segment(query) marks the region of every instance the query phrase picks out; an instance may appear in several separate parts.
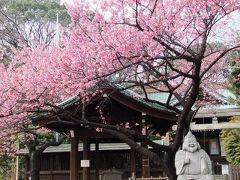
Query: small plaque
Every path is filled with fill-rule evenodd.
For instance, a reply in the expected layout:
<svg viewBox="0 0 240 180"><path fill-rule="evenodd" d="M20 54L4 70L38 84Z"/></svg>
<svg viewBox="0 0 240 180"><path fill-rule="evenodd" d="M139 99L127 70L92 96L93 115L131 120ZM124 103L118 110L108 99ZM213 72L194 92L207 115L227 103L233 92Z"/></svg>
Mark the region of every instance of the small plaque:
<svg viewBox="0 0 240 180"><path fill-rule="evenodd" d="M229 166L227 164L223 164L225 165L222 165L222 172L223 176L224 174L228 175L229 173Z"/></svg>
<svg viewBox="0 0 240 180"><path fill-rule="evenodd" d="M81 160L81 167L90 167L90 161L88 160Z"/></svg>

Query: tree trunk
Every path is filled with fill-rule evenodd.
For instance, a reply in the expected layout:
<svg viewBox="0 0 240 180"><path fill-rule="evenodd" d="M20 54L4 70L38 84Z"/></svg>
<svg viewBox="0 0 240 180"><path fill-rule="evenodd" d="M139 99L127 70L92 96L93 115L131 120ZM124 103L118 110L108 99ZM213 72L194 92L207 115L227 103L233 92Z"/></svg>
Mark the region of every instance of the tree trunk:
<svg viewBox="0 0 240 180"><path fill-rule="evenodd" d="M163 162L164 166L163 164L163 169L167 176L169 180L177 180L177 178L175 166L174 161L175 163L175 159L174 156L176 155L170 155L167 153L165 153L164 156Z"/></svg>
<svg viewBox="0 0 240 180"><path fill-rule="evenodd" d="M40 177L39 172L40 171L39 166L39 153L35 152L37 151L34 151L30 152L30 174L31 180L39 180Z"/></svg>

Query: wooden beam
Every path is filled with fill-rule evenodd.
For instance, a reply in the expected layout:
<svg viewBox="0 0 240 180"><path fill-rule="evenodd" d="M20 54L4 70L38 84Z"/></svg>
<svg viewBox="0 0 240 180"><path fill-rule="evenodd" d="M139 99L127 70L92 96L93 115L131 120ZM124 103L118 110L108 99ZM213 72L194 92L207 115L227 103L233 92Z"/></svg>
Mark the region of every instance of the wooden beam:
<svg viewBox="0 0 240 180"><path fill-rule="evenodd" d="M214 130L229 129L233 129L240 128L240 123L214 123L212 124L192 124L190 125L190 129L193 131L209 131ZM172 128L173 131L176 131L177 127L177 125L174 125Z"/></svg>
<svg viewBox="0 0 240 180"><path fill-rule="evenodd" d="M74 138L71 138L71 145L70 160L70 180L78 180L79 161L78 148L78 139L76 137L72 137Z"/></svg>
<svg viewBox="0 0 240 180"><path fill-rule="evenodd" d="M88 137L84 137L83 140L83 162L85 159L85 161L90 161L90 157L89 154L90 156L90 145ZM90 167L85 166L84 168L83 166L83 180L90 180ZM90 162L89 162L89 166L90 164Z"/></svg>
<svg viewBox="0 0 240 180"><path fill-rule="evenodd" d="M239 116L240 114L240 108L238 107L234 107L230 108L226 106L224 109L219 108L215 108L209 109L210 108L200 109L195 116L195 118L199 118L214 117L224 117Z"/></svg>

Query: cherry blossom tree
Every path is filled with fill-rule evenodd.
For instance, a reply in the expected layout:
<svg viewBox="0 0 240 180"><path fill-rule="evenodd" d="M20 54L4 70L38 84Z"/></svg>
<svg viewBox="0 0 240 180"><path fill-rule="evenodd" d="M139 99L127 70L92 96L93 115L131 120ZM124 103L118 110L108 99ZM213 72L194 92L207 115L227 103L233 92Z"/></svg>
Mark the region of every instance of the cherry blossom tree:
<svg viewBox="0 0 240 180"><path fill-rule="evenodd" d="M4 65L3 69L7 70L9 62L13 59L13 48L17 49L21 49L26 46L29 47L33 47L41 43L45 46L47 46L52 43L56 43L55 36L57 34L56 27L56 21L57 17L56 13L58 13L58 22L64 25L68 24L70 20L66 10L65 6L60 6L59 2L55 0L42 1L36 0L30 0L26 1L18 0L12 1L2 0L0 3L0 42L1 64ZM18 142L22 145L23 143L28 148L29 152L27 155L30 159L30 175L35 177L35 179L39 177L38 160L39 155L49 146L61 144L64 138L62 136L57 143L52 136L49 136L49 131L39 131L40 128L32 126L28 121L21 121L21 123L7 123L1 124L0 154L0 158L3 170L10 170L9 167L13 166L15 159L15 154ZM3 171L3 175L8 175L7 171ZM21 132L24 136L16 135ZM11 177L4 177L0 176L5 179ZM6 163L2 162L6 160Z"/></svg>
<svg viewBox="0 0 240 180"><path fill-rule="evenodd" d="M46 1L31 0L27 1L23 1L19 0L13 1L2 0L0 3L0 20L1 24L0 29L0 47L3 54L3 60L6 65L10 59L11 60L12 56L11 47L20 48L24 45L31 47L33 47L40 43L50 44L55 36L56 32L56 13L58 10L58 19L61 24L65 24L69 23L69 17L67 14L65 6L60 6L59 2L54 0Z"/></svg>
<svg viewBox="0 0 240 180"><path fill-rule="evenodd" d="M226 85L225 78L225 56L233 50L239 49L240 45L238 37L239 30L237 25L231 26L233 19L239 12L240 2L236 0L177 0L114 0L91 1L75 1L74 6L68 6L68 11L71 17L72 23L68 28L62 28L59 45L46 47L40 44L35 48L26 47L15 51L15 56L8 69L1 68L1 79L0 84L1 92L1 126L8 124L19 124L33 112L42 112L55 113L59 110L58 120L62 123L81 124L94 129L100 130L113 135L124 141L141 153L150 157L154 163L161 164L168 177L172 180L176 179L174 160L175 154L181 144L183 135L189 131L190 123L201 100L199 94L201 89L201 97L205 95L204 88L215 90ZM102 90L100 80L107 80L119 84L124 84L124 88L138 87L146 100L158 103L175 111L178 115L177 130L173 143L168 146L159 145L152 142L138 132L116 125L92 122L85 116L80 117L67 113L62 113L64 109L60 109L55 105L63 100L76 95L87 101L89 98L88 94ZM168 92L168 100L164 103L151 100L146 92L146 86L161 92ZM134 138L145 142L159 151L164 152L163 159L153 151L137 145ZM215 41L224 41L224 46L213 45ZM173 97L177 100L176 104L171 104L170 101Z"/></svg>

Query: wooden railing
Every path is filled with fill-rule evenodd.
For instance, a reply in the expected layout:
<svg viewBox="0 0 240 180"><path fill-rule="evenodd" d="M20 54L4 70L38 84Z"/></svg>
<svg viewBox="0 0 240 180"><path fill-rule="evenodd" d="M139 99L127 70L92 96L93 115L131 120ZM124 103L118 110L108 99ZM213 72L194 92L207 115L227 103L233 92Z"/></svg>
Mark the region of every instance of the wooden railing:
<svg viewBox="0 0 240 180"><path fill-rule="evenodd" d="M240 166L238 165L231 165L229 166L230 168L230 180L239 180L240 178Z"/></svg>

